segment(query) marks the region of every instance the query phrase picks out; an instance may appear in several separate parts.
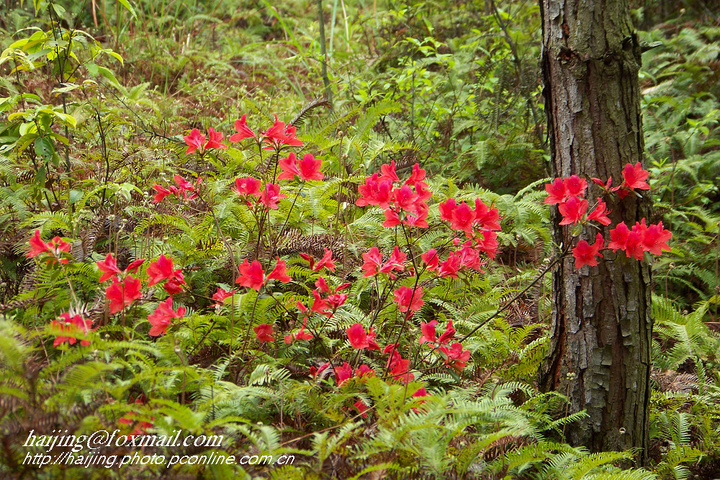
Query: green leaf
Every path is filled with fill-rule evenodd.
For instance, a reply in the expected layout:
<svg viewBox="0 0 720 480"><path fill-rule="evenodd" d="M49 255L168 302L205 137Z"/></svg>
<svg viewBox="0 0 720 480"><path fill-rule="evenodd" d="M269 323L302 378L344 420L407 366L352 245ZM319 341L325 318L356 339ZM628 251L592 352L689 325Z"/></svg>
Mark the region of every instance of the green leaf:
<svg viewBox="0 0 720 480"><path fill-rule="evenodd" d="M128 1L126 0L118 0L118 2L130 12L133 17L133 18L137 19L137 16L135 11Z"/></svg>
<svg viewBox="0 0 720 480"><path fill-rule="evenodd" d="M83 196L83 191L81 190L77 190L73 189L72 191L71 189L69 196L69 200L70 204L74 204L78 202Z"/></svg>
<svg viewBox="0 0 720 480"><path fill-rule="evenodd" d="M35 152L43 158L47 162L51 160L55 150L54 146L52 142L49 138L45 137L39 137L34 141Z"/></svg>

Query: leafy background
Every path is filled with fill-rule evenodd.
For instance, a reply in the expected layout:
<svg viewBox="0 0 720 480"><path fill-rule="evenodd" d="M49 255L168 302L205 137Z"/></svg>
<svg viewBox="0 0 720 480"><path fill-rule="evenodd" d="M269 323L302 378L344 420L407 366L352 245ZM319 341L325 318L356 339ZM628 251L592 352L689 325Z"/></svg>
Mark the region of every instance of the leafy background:
<svg viewBox="0 0 720 480"><path fill-rule="evenodd" d="M534 387L534 376L543 355L550 310L547 278L525 292L554 252L542 185L549 177L539 66L540 33L538 5L525 0L409 3L331 0L322 3L327 72L324 76L317 3L308 1L24 2L5 0L0 21L3 54L0 58L0 379L0 472L8 476L99 478L133 476L315 478L716 478L720 473L720 380L717 369L720 279L720 112L720 18L706 1L634 1L633 15L646 48L641 75L646 153L657 220L673 232L672 251L653 261L655 323L650 465L643 469L626 469L633 452L591 453L563 444L563 432L579 419L567 416L562 394L540 394ZM343 330L370 313L381 289L360 276L361 255L374 245L389 253L399 241L376 210L351 206L365 177L393 160L402 179L416 162L427 169L434 200L481 198L503 214L499 256L484 267L485 273L437 283L426 294L430 301L402 337L419 359L419 320L452 320L460 335L477 329L464 345L473 353L466 369L429 368L408 385L377 377L338 388L331 376L312 380L307 368L323 364L331 350L340 358L353 358ZM225 434L224 454L295 454L293 466L181 467L132 466L122 470L23 465L25 432L65 430L79 434L117 426L121 418L152 423L151 431ZM234 148L209 156L186 155L182 136L194 128L233 132L233 122L245 113L256 128L268 128L274 116L296 124L306 152L322 158L327 181L288 188L298 205L282 204L258 250L259 229L230 188L232 181L271 164L272 157L250 148ZM148 320L163 293L150 291L125 314L109 316L95 263L112 252L123 268L133 259L170 255L185 274L187 288L174 299L187 308L184 320L158 341L147 336ZM251 326L267 322L285 333L298 330L298 319L286 309L309 294L317 274L308 270L299 253L321 257L325 248L332 248L340 265L332 281L352 281L349 301L310 343L259 345L246 335ZM287 260L293 286L262 295L250 290L215 310L211 297L217 286L230 289L242 258L265 258L274 252ZM58 333L49 323L73 304L68 278L93 327L90 346L51 346ZM72 243L72 261L63 269L27 258L28 240L37 228L46 240L58 234ZM170 185L174 174L204 178L202 202L153 204L152 184ZM385 313L377 316L380 339L391 344L403 318ZM416 245L425 249L448 238L448 231L434 229ZM365 419L351 406L359 397L373 407ZM382 371L384 357L362 353L362 361ZM422 403L410 395L423 386L431 394ZM332 101L317 100L331 91Z"/></svg>

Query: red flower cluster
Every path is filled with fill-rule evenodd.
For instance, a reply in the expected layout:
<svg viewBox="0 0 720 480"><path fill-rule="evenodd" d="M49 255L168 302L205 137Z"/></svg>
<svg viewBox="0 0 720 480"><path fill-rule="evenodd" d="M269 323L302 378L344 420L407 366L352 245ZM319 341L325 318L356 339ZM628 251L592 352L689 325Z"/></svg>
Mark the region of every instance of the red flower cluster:
<svg viewBox="0 0 720 480"><path fill-rule="evenodd" d="M57 336L52 345L56 347L67 341L71 345L75 344L79 338L78 337L86 335L89 332L92 321L88 319L83 319L81 315L76 315L71 317L69 313L64 313L60 316L61 320L55 320L51 322L51 325L60 329L64 334ZM90 340L80 340L81 346L86 346L90 344Z"/></svg>
<svg viewBox="0 0 720 480"><path fill-rule="evenodd" d="M284 341L286 344L290 344L297 340L309 340L313 338L313 335L310 333L305 331L306 326L307 322L307 316L303 322L303 326L299 329L297 333L290 333L284 337Z"/></svg>
<svg viewBox="0 0 720 480"><path fill-rule="evenodd" d="M353 371L352 367L345 361L343 365L334 368L336 384L340 386L346 383L349 379L354 378L362 379L364 377L375 376L375 371L364 364ZM327 362L313 373L311 368L311 374L315 377L324 370L328 368L331 365Z"/></svg>
<svg viewBox="0 0 720 480"><path fill-rule="evenodd" d="M165 334L173 319L176 318L182 318L187 310L183 307L179 307L176 311L172 309L173 300L172 297L168 297L164 302L161 302L152 314L148 316L148 320L152 327L149 332L149 336L159 336Z"/></svg>
<svg viewBox="0 0 720 480"><path fill-rule="evenodd" d="M173 270L173 260L161 255L157 261L151 263L147 269L147 273L149 277L148 285L151 286L156 284L164 280L167 280L163 287L167 293L171 295L179 293L182 291L181 285L185 284L184 277L181 271L181 269Z"/></svg>
<svg viewBox="0 0 720 480"><path fill-rule="evenodd" d="M292 126L286 126L284 122L279 122L276 114L273 126L264 132L260 132L260 139L247 125L246 115L242 115L242 117L234 123L234 128L238 132L230 137L231 142L236 143L248 138L254 138L259 141L267 144L266 149L271 149L280 150L284 145L293 146L301 146L302 142L296 137L296 129Z"/></svg>
<svg viewBox="0 0 720 480"><path fill-rule="evenodd" d="M307 154L298 162L295 153L290 153L288 157L279 160L279 166L283 172L277 177L278 180L285 179L292 179L298 175L303 181L312 180L322 180L325 176L320 170L322 161L316 158L311 154Z"/></svg>
<svg viewBox="0 0 720 480"><path fill-rule="evenodd" d="M452 229L465 232L468 238L475 241L477 250L484 252L492 259L496 255L498 244L496 231L500 231L500 218L498 209L489 207L480 199L476 197L474 210L464 202L458 204L453 197L439 204L441 219L450 223Z"/></svg>
<svg viewBox="0 0 720 480"><path fill-rule="evenodd" d="M480 261L478 250L494 255L498 244L495 240L495 245L489 253L488 252L484 243L481 248L476 249L472 247L471 241L467 241L462 247L454 252L450 252L446 260L440 263L439 256L434 248L429 250L421 255L421 259L426 263L428 271L436 271L439 277L446 277L457 278L457 273L463 269L472 269L482 272L481 265L484 263Z"/></svg>
<svg viewBox="0 0 720 480"><path fill-rule="evenodd" d="M422 299L423 293L422 286L415 289L403 286L393 292L394 294L394 301L398 304L400 312L417 311L424 305L424 301Z"/></svg>
<svg viewBox="0 0 720 480"><path fill-rule="evenodd" d="M612 183L612 177L605 183L597 178L592 178L593 182L600 186L606 193L618 192L618 196L622 199L629 193L634 190L646 190L650 189L650 185L645 181L649 176L649 172L643 169L639 161L634 165L627 163L622 171L623 179L623 183L617 187L611 187Z"/></svg>
<svg viewBox="0 0 720 480"><path fill-rule="evenodd" d="M576 175L565 179L557 178L551 183L544 186L549 196L543 202L552 205L557 204L563 218L559 225L582 223L592 220L606 226L611 224L605 202L600 199L593 212L587 215L588 203L584 198L588 183ZM628 258L643 259L645 251L657 255L670 249L667 243L672 237L672 233L662 228L662 222L648 227L644 218L630 229L623 221L609 232L611 240L607 246L614 251L623 250ZM632 190L646 190L651 188L646 181L649 174L638 161L635 165L627 163L622 171L623 183L617 187L612 187L612 177L605 182L597 178L591 179L607 193L618 192L619 197L623 198ZM605 248L605 241L601 233L597 233L594 245L585 240L580 240L572 250L576 268L586 266L597 266L597 258L604 256L599 252Z"/></svg>
<svg viewBox="0 0 720 480"><path fill-rule="evenodd" d="M102 260L95 263L102 274L99 280L100 283L112 279L121 274L135 273L139 267L143 264L145 260L144 258L138 259L130 263L124 272L119 269L116 262L111 253L106 256L105 260Z"/></svg>
<svg viewBox="0 0 720 480"><path fill-rule="evenodd" d="M320 261L316 262L314 258L308 254L302 253L299 254L303 259L309 262L311 270L314 272L321 270L322 268L326 268L332 272L336 271L335 270L335 264L333 258L332 259L333 253L331 249L324 248L324 253L323 257Z"/></svg>
<svg viewBox="0 0 720 480"><path fill-rule="evenodd" d="M466 364L470 357L470 350L462 350L462 344L455 342L449 347L442 346L438 348L443 354L445 358L445 364L454 368L459 371L465 368Z"/></svg>
<svg viewBox="0 0 720 480"><path fill-rule="evenodd" d="M392 280L397 277L391 272L396 271L401 272L406 268L404 263L407 259L407 255L400 251L399 247L395 246L393 252L387 262L383 263L381 253L377 247L372 247L367 253L363 253L362 257L365 262L361 267L364 271L364 277L371 277L379 273L387 273Z"/></svg>
<svg viewBox="0 0 720 480"><path fill-rule="evenodd" d="M583 240L579 241L576 247L572 250L575 261L575 267L578 269L585 265L592 266L597 266L597 257L604 257L599 252L604 246L604 240L602 235L599 232L596 236L595 244L591 246L587 241Z"/></svg>
<svg viewBox="0 0 720 480"><path fill-rule="evenodd" d="M390 355L386 365L386 367L389 371L390 375L395 379L403 382L408 383L414 379L414 374L410 373L409 369L410 365L410 361L407 359L403 359L401 355L396 350L396 345L387 345L382 353L389 353Z"/></svg>
<svg viewBox="0 0 720 480"><path fill-rule="evenodd" d="M456 331L451 320L449 320L444 331L439 338L436 338L436 326L438 323L435 319L428 323L421 322L421 332L422 334L419 340L419 344L428 343L442 345L448 343L455 335Z"/></svg>
<svg viewBox="0 0 720 480"><path fill-rule="evenodd" d="M190 183L180 175L174 175L173 180L177 186L171 186L167 188L161 186L157 184L153 184L153 188L157 193L153 199L153 203L159 203L167 196L172 194L173 195L184 200L190 200L196 197L197 193L188 194L188 192L195 192L197 187L199 186L202 181L202 177L198 177L195 184Z"/></svg>
<svg viewBox="0 0 720 480"><path fill-rule="evenodd" d="M261 185L261 181L252 177L244 177L235 179L235 186L232 190L241 197L245 201L248 206L252 206L253 202L261 204L270 209L278 209L278 201L286 197L286 195L280 193L280 186L276 184L267 183L264 188L260 189ZM250 197L255 197L252 203Z"/></svg>
<svg viewBox="0 0 720 480"><path fill-rule="evenodd" d="M276 339L272 336L274 332L272 326L267 324L261 324L253 328L257 339L259 343L273 342Z"/></svg>
<svg viewBox="0 0 720 480"><path fill-rule="evenodd" d="M339 307L343 305L347 298L347 294L337 293L349 287L350 283L343 283L332 291L324 278L321 275L315 283L316 288L313 292L314 300L310 310L311 311L331 318ZM308 308L299 301L297 303L298 308L307 316ZM321 293L329 294L323 299Z"/></svg>
<svg viewBox="0 0 720 480"><path fill-rule="evenodd" d="M106 288L106 297L110 302L109 309L111 314L117 313L136 300L143 297L140 290L141 286L140 280L134 278L130 275L128 275L120 282L117 277L113 277L113 284Z"/></svg>
<svg viewBox="0 0 720 480"><path fill-rule="evenodd" d="M276 256L277 262L275 267L266 278L264 271L260 262L255 259L251 264L245 258L242 264L238 268L240 274L235 281L242 286L254 289L259 291L262 286L270 280L275 279L285 283L289 282L293 279L286 274L286 265L285 261Z"/></svg>
<svg viewBox="0 0 720 480"><path fill-rule="evenodd" d="M209 140L205 143L206 136L200 133L200 131L196 128L192 129L190 135L184 136L183 138L188 147L186 154L191 154L197 149L201 155L207 150L212 149L225 149L228 147L221 142L223 138L223 134L214 130L211 126L208 131Z"/></svg>
<svg viewBox="0 0 720 480"><path fill-rule="evenodd" d="M213 294L212 299L218 303L214 304L216 311L220 309L223 305L224 300L232 296L237 291L235 290L227 291L219 287L218 287L215 294Z"/></svg>
<svg viewBox="0 0 720 480"><path fill-rule="evenodd" d="M29 241L30 247L30 252L26 254L26 256L32 258L44 253L48 253L53 257L47 260L47 264L59 262L63 264L69 263L67 258L61 258L62 253L69 253L71 248L70 244L64 241L58 236L55 237L47 243L42 241L39 230L36 230L33 237L31 237Z"/></svg>
<svg viewBox="0 0 720 480"><path fill-rule="evenodd" d="M371 327L368 333L360 323L356 323L346 329L347 336L353 348L358 349L381 350L380 346L374 340L376 334Z"/></svg>
<svg viewBox="0 0 720 480"><path fill-rule="evenodd" d="M359 186L360 197L356 202L356 206L376 205L384 209L385 221L382 226L393 227L402 224L412 227L428 228L427 219L429 209L426 202L432 195L424 181L426 174L425 170L420 168L417 162L413 167L413 171L409 178L400 186L395 186L395 182L400 182L395 170L395 164L393 160L390 165L385 164L381 166L381 174L375 173L371 176L366 178L364 185Z"/></svg>
<svg viewBox="0 0 720 480"><path fill-rule="evenodd" d="M628 229L627 225L623 222L617 225L610 233L611 240L607 246L614 251L619 249L624 251L627 257L642 260L644 256L644 252L649 252L655 255L659 255L664 251L669 251L670 249L667 243L672 237L672 233L664 229L661 222L647 226L644 217L640 222L636 222L632 229Z"/></svg>

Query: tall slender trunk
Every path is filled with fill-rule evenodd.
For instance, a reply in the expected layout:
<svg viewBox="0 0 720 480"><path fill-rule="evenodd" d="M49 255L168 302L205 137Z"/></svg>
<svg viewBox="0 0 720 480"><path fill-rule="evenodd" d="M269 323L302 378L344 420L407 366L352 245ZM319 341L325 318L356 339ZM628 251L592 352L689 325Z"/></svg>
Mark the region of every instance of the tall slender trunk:
<svg viewBox="0 0 720 480"><path fill-rule="evenodd" d="M586 410L589 418L567 427L568 441L576 445L584 445L594 451L640 448L640 463L644 463L647 455L649 382L652 321L650 317L651 288L650 268L647 263L628 258L621 252L606 251L598 266L575 269L572 257L565 259L553 278L553 316L551 346L540 373L540 389L558 391L569 396L571 413ZM584 178L613 178L615 186L622 181L621 172L625 164L643 161L643 137L638 79L641 50L633 29L627 0L540 0L543 34L542 64L545 83L544 94L550 142L553 174L559 178L577 174ZM625 199L606 198L614 225L624 220L629 226L647 216L652 205L646 191L643 196L628 195ZM554 219L554 240L563 246L572 241L571 227L559 225L559 218ZM592 242L596 232L587 228L581 237ZM591 186L588 194L591 207L599 190Z"/></svg>

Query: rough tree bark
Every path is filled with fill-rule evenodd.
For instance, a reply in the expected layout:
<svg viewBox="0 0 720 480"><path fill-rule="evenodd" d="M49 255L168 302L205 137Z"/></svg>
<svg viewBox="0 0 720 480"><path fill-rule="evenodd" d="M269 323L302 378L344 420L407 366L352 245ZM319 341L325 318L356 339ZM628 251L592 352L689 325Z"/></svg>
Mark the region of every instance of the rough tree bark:
<svg viewBox="0 0 720 480"><path fill-rule="evenodd" d="M640 463L645 463L648 441L648 404L652 321L650 317L650 270L648 264L606 250L598 266L575 269L572 256L563 260L553 277L553 318L551 346L540 373L540 389L558 391L570 397L570 412L586 410L590 417L567 428L568 441L576 445L584 445L594 451L640 448ZM634 164L643 158L643 137L638 79L641 50L632 24L627 0L540 0L542 16L544 92L554 177L566 177L576 173L586 179L612 177L616 186L622 181L621 171L626 163ZM606 198L614 225L622 221L631 226L650 212L649 194L642 196L629 195L623 200ZM558 217L554 222L554 239L560 246L572 241L571 226L560 227ZM591 207L599 190L589 181L588 197ZM586 228L581 237L593 243L596 232ZM608 227L602 233L609 240Z"/></svg>

